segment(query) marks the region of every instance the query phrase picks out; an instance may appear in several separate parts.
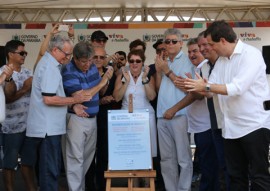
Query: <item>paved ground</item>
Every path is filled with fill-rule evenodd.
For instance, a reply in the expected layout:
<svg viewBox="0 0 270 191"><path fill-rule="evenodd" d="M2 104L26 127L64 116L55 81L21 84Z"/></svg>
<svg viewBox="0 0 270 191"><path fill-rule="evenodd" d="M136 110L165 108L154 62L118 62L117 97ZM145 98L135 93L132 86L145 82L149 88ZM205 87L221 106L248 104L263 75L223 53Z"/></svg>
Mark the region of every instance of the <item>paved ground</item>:
<svg viewBox="0 0 270 191"><path fill-rule="evenodd" d="M16 174L15 181L15 187L14 191L28 191L25 188L24 183L20 172L19 170ZM63 174L60 179L60 186L59 191L68 191L68 189L65 176ZM0 191L4 191L3 180L2 171L0 171ZM198 183L194 183L192 186L192 191L197 191L198 189ZM116 185L117 183L117 187L119 184L120 186L126 184L123 182L118 182L120 181L113 183ZM156 191L162 191L158 188L156 188Z"/></svg>

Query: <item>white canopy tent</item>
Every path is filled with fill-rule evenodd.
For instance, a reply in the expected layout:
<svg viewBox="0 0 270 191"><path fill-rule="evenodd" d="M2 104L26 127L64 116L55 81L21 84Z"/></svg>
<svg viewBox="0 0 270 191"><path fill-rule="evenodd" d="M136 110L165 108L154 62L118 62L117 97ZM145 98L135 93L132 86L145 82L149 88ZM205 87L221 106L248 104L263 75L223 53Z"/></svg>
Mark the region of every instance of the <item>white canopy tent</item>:
<svg viewBox="0 0 270 191"><path fill-rule="evenodd" d="M269 0L196 0L192 1L188 0L171 0L167 1L161 0L142 0L138 1L128 0L98 0L100 1L92 0L9 0L9 1L0 1L0 23L40 23L63 22L71 22L75 23L80 22L84 23L91 22L114 22L118 23L145 22L197 22L195 21L206 22L213 21L219 19L223 19L229 21L270 21L270 4Z"/></svg>

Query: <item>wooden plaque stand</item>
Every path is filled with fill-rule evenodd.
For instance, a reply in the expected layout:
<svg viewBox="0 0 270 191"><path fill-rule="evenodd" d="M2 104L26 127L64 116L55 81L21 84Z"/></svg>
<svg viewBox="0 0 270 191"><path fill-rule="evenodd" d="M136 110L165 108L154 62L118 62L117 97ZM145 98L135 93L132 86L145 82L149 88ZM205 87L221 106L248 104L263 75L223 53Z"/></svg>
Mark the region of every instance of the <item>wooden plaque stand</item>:
<svg viewBox="0 0 270 191"><path fill-rule="evenodd" d="M114 171L105 171L104 176L106 179L106 191L155 191L155 183L156 171L152 169L153 170L134 170ZM150 187L144 188L136 187L135 188L133 184L134 182L134 178L149 178L150 180ZM127 178L128 182L128 187L112 187L111 182L113 178ZM133 112L133 97L131 93L129 96L129 106L128 110L130 114L131 113Z"/></svg>
<svg viewBox="0 0 270 191"><path fill-rule="evenodd" d="M128 171L107 171L105 172L106 184L106 191L155 191L155 183L156 171L154 170L136 170L132 171L130 170ZM148 178L150 179L150 187L147 188L133 187L133 184L134 178L141 178L139 177ZM111 184L111 180L114 178L127 178L128 180L128 187L112 187Z"/></svg>

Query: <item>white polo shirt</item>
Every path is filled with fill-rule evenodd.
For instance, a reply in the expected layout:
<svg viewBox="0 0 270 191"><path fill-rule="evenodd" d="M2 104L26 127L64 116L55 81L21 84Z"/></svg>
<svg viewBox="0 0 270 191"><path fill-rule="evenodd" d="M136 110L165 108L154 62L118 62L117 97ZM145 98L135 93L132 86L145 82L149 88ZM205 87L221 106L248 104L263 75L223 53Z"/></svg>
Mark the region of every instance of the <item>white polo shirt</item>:
<svg viewBox="0 0 270 191"><path fill-rule="evenodd" d="M270 111L265 111L263 107L263 102L269 98L269 87L266 75L266 66L261 52L254 47L244 43L239 39L233 53L230 58L224 57L219 57L211 74L209 81L209 83L218 84L226 84L228 95L218 95L221 110L224 115L224 121L223 136L224 138L233 139L242 137L260 128L264 127L270 129Z"/></svg>
<svg viewBox="0 0 270 191"><path fill-rule="evenodd" d="M191 133L199 133L204 132L210 129L211 127L210 118L208 108L205 99L200 99L202 100L198 100L194 101L191 105L187 106L188 127L188 132ZM194 68L194 76L195 72L196 72L200 74L200 70L203 66L208 64L206 62L209 60L204 60L203 62L196 67L195 65Z"/></svg>

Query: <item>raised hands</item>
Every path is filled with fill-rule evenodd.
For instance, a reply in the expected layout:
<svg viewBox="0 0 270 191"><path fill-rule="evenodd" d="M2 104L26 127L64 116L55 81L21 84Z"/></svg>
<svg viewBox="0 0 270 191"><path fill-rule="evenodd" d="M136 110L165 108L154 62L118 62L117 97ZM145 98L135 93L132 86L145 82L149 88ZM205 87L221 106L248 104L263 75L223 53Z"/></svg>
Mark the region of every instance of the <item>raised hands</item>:
<svg viewBox="0 0 270 191"><path fill-rule="evenodd" d="M128 70L124 67L121 68L122 72L125 82L129 83L130 81L130 76Z"/></svg>
<svg viewBox="0 0 270 191"><path fill-rule="evenodd" d="M3 70L3 74L6 80L7 79L11 78L12 75L14 70L13 64L8 64L10 65L5 65Z"/></svg>
<svg viewBox="0 0 270 191"><path fill-rule="evenodd" d="M107 70L105 74L103 75L102 80L103 82L104 80L104 83L110 82L108 81L112 78L114 70L113 69L111 66L107 66Z"/></svg>
<svg viewBox="0 0 270 191"><path fill-rule="evenodd" d="M155 61L155 67L157 72L162 72L166 73L167 70L169 70L168 63L164 58L163 60L163 51L159 56L157 53Z"/></svg>
<svg viewBox="0 0 270 191"><path fill-rule="evenodd" d="M197 72L196 75L197 79L194 79L188 78L185 80L184 85L188 92L193 92L191 91L200 92L204 91L207 83L207 79L203 79Z"/></svg>
<svg viewBox="0 0 270 191"><path fill-rule="evenodd" d="M142 80L143 79L144 81L147 77L150 70L149 66L145 66L143 70Z"/></svg>

